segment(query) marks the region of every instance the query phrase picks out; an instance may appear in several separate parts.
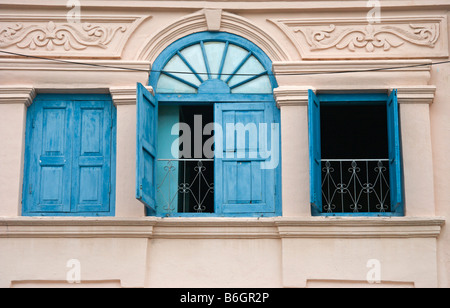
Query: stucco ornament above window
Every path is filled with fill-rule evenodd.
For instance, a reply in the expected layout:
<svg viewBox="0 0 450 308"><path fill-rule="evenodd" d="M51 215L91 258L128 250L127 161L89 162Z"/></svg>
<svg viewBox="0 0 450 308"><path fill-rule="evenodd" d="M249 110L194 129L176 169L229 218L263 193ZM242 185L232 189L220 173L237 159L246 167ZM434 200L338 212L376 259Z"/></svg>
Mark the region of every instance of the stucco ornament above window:
<svg viewBox="0 0 450 308"><path fill-rule="evenodd" d="M436 16L428 17L413 17L381 18L380 23L369 23L366 18L352 19L335 19L269 20L283 30L300 51L302 57L306 59L375 58L388 58L437 57L448 56L447 26L447 16Z"/></svg>
<svg viewBox="0 0 450 308"><path fill-rule="evenodd" d="M13 20L9 17L0 16L0 48L9 50L22 52L27 51L33 51L33 55L45 55L69 57L95 57L99 58L108 57L119 57L128 38L134 30L145 18L135 17L118 18L116 17L94 17L84 16L80 23L69 22L66 17L23 17L19 16Z"/></svg>
<svg viewBox="0 0 450 308"><path fill-rule="evenodd" d="M23 49L27 48L33 50L43 47L50 51L54 50L58 46L63 46L64 50L68 51L73 50L84 50L89 47L99 47L105 49L111 42L118 32L126 32L127 26L108 27L86 23L81 24L71 23L57 25L53 21L49 21L46 25L35 25L27 27L20 23L14 25L10 25L1 30L2 35L0 41L0 47L7 47L13 45Z"/></svg>

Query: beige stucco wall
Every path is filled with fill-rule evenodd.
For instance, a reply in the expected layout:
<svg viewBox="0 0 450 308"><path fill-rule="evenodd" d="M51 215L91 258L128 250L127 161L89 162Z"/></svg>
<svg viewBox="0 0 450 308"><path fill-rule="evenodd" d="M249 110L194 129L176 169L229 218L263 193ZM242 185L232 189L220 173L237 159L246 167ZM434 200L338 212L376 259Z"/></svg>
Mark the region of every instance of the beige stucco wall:
<svg viewBox="0 0 450 308"><path fill-rule="evenodd" d="M79 62L115 66L107 68L0 55L0 272L0 287L60 286L165 287L321 287L325 286L448 287L450 280L450 235L445 223L449 210L450 165L447 161L450 108L446 102L449 95L449 64L430 68L430 63L449 59L448 26L450 5L446 0L417 1L407 6L401 1L381 1L382 20L374 29L388 25L408 32L409 36L397 36L389 46L353 48L345 44L336 49L338 43L323 47L308 31L324 31L332 36L348 26L355 31L367 31L367 1L287 1L283 2L227 1L142 1L114 2L82 0L82 21L112 30L104 46L86 33L78 39L85 48L44 45L35 49L22 44L34 34L24 33L22 38L0 42L1 49L43 57L55 57ZM189 34L209 30L231 32L242 36L258 45L272 59L279 86L274 95L281 110L283 217L262 219L174 219L146 218L143 205L135 199L135 141L136 121L135 82L147 83L148 77L146 72L159 54L174 41ZM400 114L405 177L406 218L313 218L310 213L307 91L389 91L395 88L399 90ZM81 93L111 93L117 109L116 217L95 219L79 218L20 218L26 111L36 92ZM65 1L36 2L25 0L15 1L1 0L0 5L0 29L22 24L26 27L56 28L67 26ZM73 259L80 261L82 284L67 285L68 261ZM381 267L381 284L367 284L368 260L379 260ZM412 25L422 25L427 30L422 37L410 29ZM354 70L362 72L336 75L329 75L324 72ZM396 70L372 71L381 67L408 67ZM134 68L144 71L125 71L117 67ZM94 39L94 47L85 43ZM81 25L71 25L79 30Z"/></svg>

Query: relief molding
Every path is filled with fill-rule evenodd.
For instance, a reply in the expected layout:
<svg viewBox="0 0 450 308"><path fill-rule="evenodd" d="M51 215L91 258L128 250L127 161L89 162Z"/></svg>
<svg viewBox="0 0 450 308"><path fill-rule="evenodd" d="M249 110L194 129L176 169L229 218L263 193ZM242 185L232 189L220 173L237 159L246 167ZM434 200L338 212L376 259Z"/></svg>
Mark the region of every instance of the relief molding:
<svg viewBox="0 0 450 308"><path fill-rule="evenodd" d="M345 19L291 19L269 20L281 29L291 40L298 50L303 59L389 58L448 57L447 27L447 16L426 16L424 17L408 17L382 18L381 23L370 24L365 18Z"/></svg>
<svg viewBox="0 0 450 308"><path fill-rule="evenodd" d="M137 60L142 60L154 62L161 52L173 42L190 34L206 31L223 31L242 36L256 44L274 61L285 61L290 60L289 56L276 40L264 30L255 25L252 21L238 15L217 9L203 9L192 14L184 16L176 21L171 21L170 24L155 32L156 34L148 40L138 53Z"/></svg>
<svg viewBox="0 0 450 308"><path fill-rule="evenodd" d="M81 23L69 22L65 16L44 16L40 17L18 16L13 19L10 16L0 15L0 48L13 52L26 53L32 51L33 55L42 56L79 57L112 58L117 58L121 56L121 53L128 39L140 23L141 23L147 18L136 16L129 17L111 16L84 16Z"/></svg>

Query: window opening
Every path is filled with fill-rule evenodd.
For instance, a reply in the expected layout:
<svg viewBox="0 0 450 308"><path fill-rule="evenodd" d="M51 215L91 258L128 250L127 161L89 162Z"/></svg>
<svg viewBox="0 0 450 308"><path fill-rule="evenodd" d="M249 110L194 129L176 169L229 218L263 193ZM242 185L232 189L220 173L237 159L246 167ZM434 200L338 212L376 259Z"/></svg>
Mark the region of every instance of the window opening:
<svg viewBox="0 0 450 308"><path fill-rule="evenodd" d="M321 144L322 158L321 162L322 168L322 198L323 210L328 213L377 212L390 212L389 153L387 117L386 105L333 105L321 104Z"/></svg>
<svg viewBox="0 0 450 308"><path fill-rule="evenodd" d="M209 154L215 150L211 147L214 141L214 131L210 131L211 135L205 134L205 127L209 124L214 122L214 112L213 105L201 106L164 106L160 107L159 119L160 143L158 155L157 198L157 206L161 207L166 214L181 213L214 213L214 160ZM167 140L167 136L172 136L171 140ZM210 148L205 150L209 144Z"/></svg>

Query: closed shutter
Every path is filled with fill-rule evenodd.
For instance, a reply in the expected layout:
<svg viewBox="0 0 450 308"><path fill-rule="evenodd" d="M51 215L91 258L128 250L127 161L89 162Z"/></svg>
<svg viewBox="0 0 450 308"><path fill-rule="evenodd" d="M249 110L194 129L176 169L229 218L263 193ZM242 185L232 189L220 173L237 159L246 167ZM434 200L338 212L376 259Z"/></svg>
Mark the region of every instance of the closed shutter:
<svg viewBox="0 0 450 308"><path fill-rule="evenodd" d="M274 123L274 105L265 103L217 103L215 107L215 122L222 127L223 134L216 134L215 181L216 212L226 214L247 214L262 215L266 213L274 213L278 195L277 186L277 171L279 167L279 157L268 157L267 152L271 146L272 135L280 133L276 130L272 131L272 123ZM260 139L260 128L266 126L267 137ZM275 138L277 149L272 149L272 154L279 155L279 139ZM275 160L275 164L270 166L269 160Z"/></svg>
<svg viewBox="0 0 450 308"><path fill-rule="evenodd" d="M44 95L38 96L27 112L26 148L24 172L23 201L23 215L66 216L77 216L112 215L114 210L112 199L114 166L113 159L114 142L113 137L113 107L110 98L105 95Z"/></svg>
<svg viewBox="0 0 450 308"><path fill-rule="evenodd" d="M72 191L73 209L74 212L110 212L111 174L111 162L112 108L111 103L107 101L80 101L74 103L74 136L73 140L74 144L73 151Z"/></svg>
<svg viewBox="0 0 450 308"><path fill-rule="evenodd" d="M30 160L25 175L28 180L24 190L26 203L24 206L30 213L61 212L70 212L71 176L72 148L70 134L72 130L71 122L72 110L70 103L63 101L44 101L36 103L32 106L33 110L29 117L29 133L28 144L30 144L32 152L29 156Z"/></svg>

